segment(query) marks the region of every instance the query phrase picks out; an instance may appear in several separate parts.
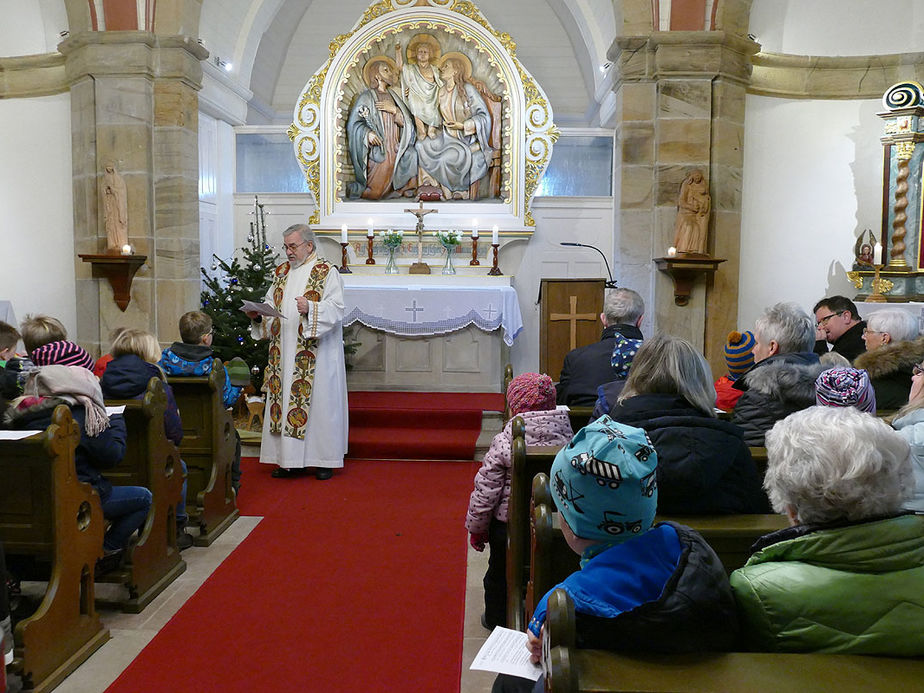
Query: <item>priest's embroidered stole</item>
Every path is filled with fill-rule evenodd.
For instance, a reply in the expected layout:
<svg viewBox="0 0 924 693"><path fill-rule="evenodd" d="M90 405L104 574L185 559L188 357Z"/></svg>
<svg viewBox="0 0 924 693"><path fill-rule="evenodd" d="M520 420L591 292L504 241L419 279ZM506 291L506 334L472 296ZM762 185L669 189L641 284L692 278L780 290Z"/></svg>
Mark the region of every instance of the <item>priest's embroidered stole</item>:
<svg viewBox="0 0 924 693"><path fill-rule="evenodd" d="M281 336L281 319L273 319L270 328L270 341L268 367L267 390L270 403L270 431L277 434L282 432L289 437L304 439L309 414L315 370L318 343L317 332L317 304L322 298L326 280L332 265L324 259L318 259L311 271L302 295L315 304L310 310L310 327L306 328L306 322L300 319L292 379L284 427L282 419ZM273 304L282 313L282 302L290 264L286 262L276 267L272 287Z"/></svg>

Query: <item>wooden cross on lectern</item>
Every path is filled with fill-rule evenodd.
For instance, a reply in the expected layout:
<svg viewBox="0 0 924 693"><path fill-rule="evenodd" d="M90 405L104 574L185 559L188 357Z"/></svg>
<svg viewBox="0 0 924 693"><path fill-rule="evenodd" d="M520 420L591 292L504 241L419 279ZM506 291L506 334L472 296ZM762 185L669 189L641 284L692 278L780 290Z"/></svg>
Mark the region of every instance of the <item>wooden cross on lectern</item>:
<svg viewBox="0 0 924 693"><path fill-rule="evenodd" d="M598 318L598 314L577 313L577 296L569 295L570 305L570 309L569 313L551 313L548 320L555 321L570 321L570 350L574 350L577 346L576 341L576 329L578 320L587 320L595 322Z"/></svg>

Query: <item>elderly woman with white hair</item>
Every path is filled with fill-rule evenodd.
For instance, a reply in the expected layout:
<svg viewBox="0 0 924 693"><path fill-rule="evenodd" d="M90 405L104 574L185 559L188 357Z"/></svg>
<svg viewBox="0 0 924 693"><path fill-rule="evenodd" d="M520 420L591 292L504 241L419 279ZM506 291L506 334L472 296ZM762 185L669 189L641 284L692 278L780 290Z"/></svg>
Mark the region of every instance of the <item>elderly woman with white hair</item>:
<svg viewBox="0 0 924 693"><path fill-rule="evenodd" d="M918 316L897 308L888 308L870 313L862 337L866 345L866 352L855 358L854 367L868 371L875 391L878 409L887 411L898 409L908 402L913 367L924 360L924 337L920 336Z"/></svg>
<svg viewBox="0 0 924 693"><path fill-rule="evenodd" d="M747 643L756 650L908 656L924 656L924 515L902 514L901 507L912 486L908 443L884 422L854 408L814 407L787 416L767 433L768 465L764 484L775 511L789 515L791 527L761 538L746 566L733 572L730 577Z"/></svg>

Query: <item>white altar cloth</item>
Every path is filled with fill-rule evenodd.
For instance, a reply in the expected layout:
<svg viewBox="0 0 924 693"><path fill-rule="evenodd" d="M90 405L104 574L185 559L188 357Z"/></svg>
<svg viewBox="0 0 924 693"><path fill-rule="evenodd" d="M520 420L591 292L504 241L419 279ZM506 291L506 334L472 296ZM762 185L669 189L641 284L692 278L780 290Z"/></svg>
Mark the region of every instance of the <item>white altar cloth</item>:
<svg viewBox="0 0 924 693"><path fill-rule="evenodd" d="M401 276L401 286L396 285L395 277L345 275L344 293L345 311L344 327L358 321L367 327L402 336L419 336L443 334L459 330L471 324L488 333L502 327L504 342L510 347L523 325L517 294L514 288L508 285L465 281L468 277L442 283L434 276L415 284L414 276Z"/></svg>

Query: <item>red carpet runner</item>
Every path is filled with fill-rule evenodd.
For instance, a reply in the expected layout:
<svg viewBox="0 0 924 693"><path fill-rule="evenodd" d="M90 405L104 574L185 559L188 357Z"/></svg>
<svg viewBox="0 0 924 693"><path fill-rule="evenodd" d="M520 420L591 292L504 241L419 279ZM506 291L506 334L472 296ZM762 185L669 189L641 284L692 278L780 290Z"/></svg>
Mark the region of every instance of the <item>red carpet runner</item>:
<svg viewBox="0 0 924 693"><path fill-rule="evenodd" d="M319 482L310 476L282 480L270 479L271 466L244 459L241 515L263 515L264 519L109 688L107 693L145 693L153 691L331 693L381 691L450 693L459 689L465 583L466 535L462 524L477 463L415 462L350 462L329 481Z"/></svg>
<svg viewBox="0 0 924 693"><path fill-rule="evenodd" d="M481 429L483 411L504 411L504 396L496 393L349 392L349 459L376 459L473 460L476 442Z"/></svg>

